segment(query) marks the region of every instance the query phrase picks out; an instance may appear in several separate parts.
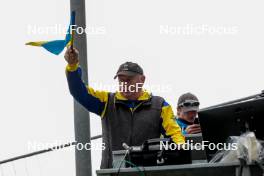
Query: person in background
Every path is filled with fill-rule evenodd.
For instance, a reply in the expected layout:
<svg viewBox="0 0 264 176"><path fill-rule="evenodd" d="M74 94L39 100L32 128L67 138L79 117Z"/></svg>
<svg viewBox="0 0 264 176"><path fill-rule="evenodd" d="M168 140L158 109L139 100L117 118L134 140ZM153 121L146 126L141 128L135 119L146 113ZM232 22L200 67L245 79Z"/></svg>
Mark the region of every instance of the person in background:
<svg viewBox="0 0 264 176"><path fill-rule="evenodd" d="M193 134L200 133L201 131L201 129L200 124L199 124L197 115L198 113L200 103L198 99L194 94L190 93L185 93L179 97L177 105L177 113L176 122L178 123L182 130L183 135L188 134Z"/></svg>

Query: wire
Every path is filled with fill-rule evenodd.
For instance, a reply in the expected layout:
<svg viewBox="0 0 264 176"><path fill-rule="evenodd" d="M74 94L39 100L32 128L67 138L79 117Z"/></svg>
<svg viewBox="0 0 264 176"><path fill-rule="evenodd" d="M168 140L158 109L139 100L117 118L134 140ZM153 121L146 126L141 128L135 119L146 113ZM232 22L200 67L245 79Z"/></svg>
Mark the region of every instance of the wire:
<svg viewBox="0 0 264 176"><path fill-rule="evenodd" d="M143 171L144 175L145 176L147 176L147 174L144 166L142 166Z"/></svg>
<svg viewBox="0 0 264 176"><path fill-rule="evenodd" d="M125 160L122 160L118 161L115 162L121 163L119 162L123 163L124 162L128 164L134 168L136 168L140 175L141 176L146 176L145 169L142 165L143 172L141 169L140 171L140 167L139 167L133 163L129 161ZM117 176L119 175L120 171L120 166L118 170L119 172L118 171Z"/></svg>
<svg viewBox="0 0 264 176"><path fill-rule="evenodd" d="M17 160L26 158L41 154L43 153L55 151L63 148L69 147L73 145L76 145L77 142L70 142L72 143L62 144L64 145L55 146L51 148L46 149L34 152L19 156L8 159L1 161L0 160L0 164L9 163L7 162L15 161Z"/></svg>
<svg viewBox="0 0 264 176"><path fill-rule="evenodd" d="M129 153L129 148L128 151L127 149L123 159L120 164L118 169L117 176L119 175L121 167L123 164L128 153Z"/></svg>

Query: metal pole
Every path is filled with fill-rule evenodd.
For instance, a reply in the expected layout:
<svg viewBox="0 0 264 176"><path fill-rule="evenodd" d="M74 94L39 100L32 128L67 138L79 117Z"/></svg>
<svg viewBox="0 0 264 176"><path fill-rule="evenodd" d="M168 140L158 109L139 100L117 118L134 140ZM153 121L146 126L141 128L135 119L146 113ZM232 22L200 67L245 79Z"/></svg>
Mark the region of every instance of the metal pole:
<svg viewBox="0 0 264 176"><path fill-rule="evenodd" d="M75 138L76 142L84 144L91 143L90 136L90 121L89 112L81 106L78 102L74 101L74 118ZM82 79L87 85L88 83L87 60L87 49L86 36L85 32L81 34L76 33L74 36L74 46L78 49L79 53L80 65L82 69ZM79 150L75 149L76 165L76 176L88 176L92 175L91 154L90 150ZM77 27L81 27L84 29L86 28L85 7L85 0L70 0L70 7L71 11L76 11L76 16L75 20Z"/></svg>

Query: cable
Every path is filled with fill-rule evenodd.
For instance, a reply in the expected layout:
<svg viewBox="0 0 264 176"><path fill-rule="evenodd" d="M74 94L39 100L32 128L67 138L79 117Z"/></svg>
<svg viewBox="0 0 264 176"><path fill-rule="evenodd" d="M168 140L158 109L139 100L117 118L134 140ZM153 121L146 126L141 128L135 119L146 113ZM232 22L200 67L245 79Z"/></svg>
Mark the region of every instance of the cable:
<svg viewBox="0 0 264 176"><path fill-rule="evenodd" d="M126 152L123 159L122 160L120 165L119 166L117 176L119 175L121 167L123 164L126 158L126 157L130 150L132 150L132 148L125 143L122 143L123 148L127 149L126 150Z"/></svg>
<svg viewBox="0 0 264 176"><path fill-rule="evenodd" d="M38 155L43 153L55 151L63 148L73 146L71 145L76 145L77 142L70 142L72 143L62 144L64 145L55 146L51 148L46 149L34 152L19 156L8 159L1 161L0 160L0 164L9 163L7 162L15 161L21 159L22 159L33 156Z"/></svg>
<svg viewBox="0 0 264 176"><path fill-rule="evenodd" d="M140 175L141 176L146 176L145 169L142 165L143 172L141 169L140 171L140 167L139 167L133 163L129 161L125 160L121 160L116 162L124 162L128 164L134 168L136 168L138 171ZM117 176L119 175L119 171L117 174Z"/></svg>
<svg viewBox="0 0 264 176"><path fill-rule="evenodd" d="M144 175L145 176L147 176L147 174L144 166L142 166L143 171Z"/></svg>
<svg viewBox="0 0 264 176"><path fill-rule="evenodd" d="M128 153L132 150L133 150L133 147L128 146L126 143L123 143L122 145L126 150L126 152L124 157L121 162L121 164L120 164L118 169L117 176L119 175L121 169L121 165L122 166L124 162L128 164L130 164L130 166L133 166L137 168L140 173L141 176L142 172L139 168L139 167L132 163L132 162L125 160ZM145 169L142 165L143 171L143 175L146 176Z"/></svg>
<svg viewBox="0 0 264 176"><path fill-rule="evenodd" d="M120 164L118 169L117 176L119 175L122 164L125 162L125 159L127 155L129 152L129 147L126 151L125 155L122 161L121 160L121 164Z"/></svg>

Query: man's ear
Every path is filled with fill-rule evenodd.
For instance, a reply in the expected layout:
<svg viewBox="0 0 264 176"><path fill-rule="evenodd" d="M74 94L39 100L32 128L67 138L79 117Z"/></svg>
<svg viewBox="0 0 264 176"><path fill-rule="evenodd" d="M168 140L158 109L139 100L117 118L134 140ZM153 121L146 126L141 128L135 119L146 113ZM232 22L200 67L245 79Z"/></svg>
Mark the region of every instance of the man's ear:
<svg viewBox="0 0 264 176"><path fill-rule="evenodd" d="M177 116L179 117L181 109L180 107L177 107Z"/></svg>
<svg viewBox="0 0 264 176"><path fill-rule="evenodd" d="M145 83L145 78L146 80L145 75L141 75L140 79L142 83Z"/></svg>

